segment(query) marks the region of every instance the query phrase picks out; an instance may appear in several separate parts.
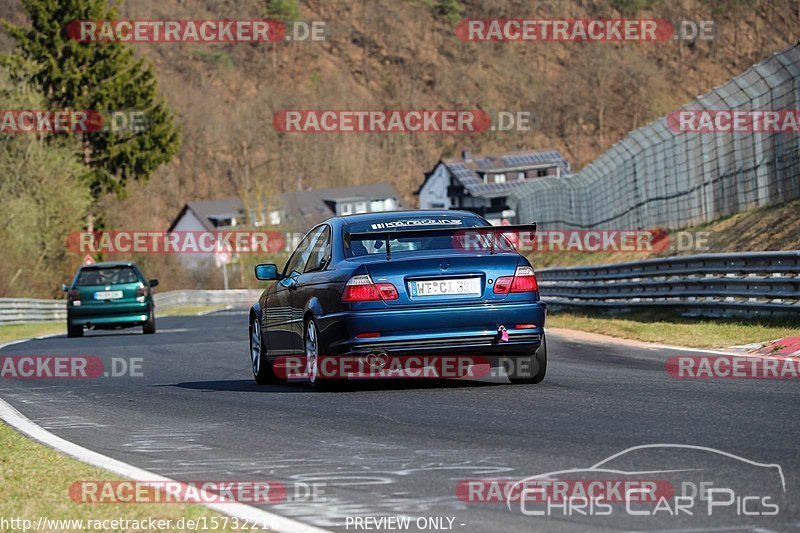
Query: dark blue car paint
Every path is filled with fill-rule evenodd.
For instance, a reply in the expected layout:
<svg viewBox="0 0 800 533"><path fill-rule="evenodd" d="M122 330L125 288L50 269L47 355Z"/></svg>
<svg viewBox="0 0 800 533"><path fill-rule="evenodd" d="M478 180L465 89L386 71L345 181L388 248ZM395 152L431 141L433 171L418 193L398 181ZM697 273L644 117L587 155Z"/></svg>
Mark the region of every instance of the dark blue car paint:
<svg viewBox="0 0 800 533"><path fill-rule="evenodd" d="M493 294L491 283L498 277L513 275L517 265L530 265L526 258L514 252L417 251L395 253L389 261L384 254L347 258L344 239L354 224L420 217L459 217L481 226L489 226L488 222L473 213L454 211L404 211L334 217L311 229L307 236L325 225L331 229L330 260L325 270L305 273L284 272L285 278L270 285L251 309L251 320L257 320L262 329L262 338L268 361L284 355L302 355L304 347L304 326L309 317L314 317L319 329L321 355L363 354L379 351L395 354L488 355L531 354L539 347L544 330L546 308L537 293ZM429 297L422 300L410 297L406 289L409 281L418 278L457 277L463 275L481 276L482 296ZM353 276L368 273L377 282L390 281L398 288L398 300L345 303L341 301L346 282ZM508 327L508 342L498 342L498 327ZM365 332L380 332L380 337L356 339L356 335ZM536 329L514 329L515 324L536 324Z"/></svg>

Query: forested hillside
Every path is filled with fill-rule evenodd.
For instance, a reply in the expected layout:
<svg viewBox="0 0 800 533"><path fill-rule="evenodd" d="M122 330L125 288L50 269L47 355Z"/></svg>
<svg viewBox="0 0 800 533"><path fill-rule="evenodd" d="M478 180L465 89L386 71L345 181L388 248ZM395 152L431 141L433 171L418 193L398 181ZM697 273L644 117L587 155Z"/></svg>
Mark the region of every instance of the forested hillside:
<svg viewBox="0 0 800 533"><path fill-rule="evenodd" d="M99 195L92 208L106 228L165 229L186 201L240 195L261 197L269 204L281 191L391 181L410 201L424 174L438 159L467 149L475 153L551 147L562 151L577 170L630 131L719 84L798 38L800 7L796 0L653 0L539 1L501 0L489 3L478 0L234 0L189 0L177 2L138 0L119 4L120 19L251 19L267 17L327 22L327 38L322 42L202 44L153 43L132 45L135 54L153 65L159 88L180 130L181 146L171 161L157 169L149 180L129 181L126 190ZM713 40L614 43L536 42L463 42L453 32L458 20L469 17L611 18L634 17L716 21L717 33ZM531 111L534 125L530 132L490 132L463 134L277 133L271 119L278 109L480 109L488 111ZM18 0L1 0L0 10L11 23L27 25L26 15ZM14 41L3 33L0 45L5 52L14 50ZM69 272L79 258L71 257L55 269ZM69 201L83 205L80 196Z"/></svg>

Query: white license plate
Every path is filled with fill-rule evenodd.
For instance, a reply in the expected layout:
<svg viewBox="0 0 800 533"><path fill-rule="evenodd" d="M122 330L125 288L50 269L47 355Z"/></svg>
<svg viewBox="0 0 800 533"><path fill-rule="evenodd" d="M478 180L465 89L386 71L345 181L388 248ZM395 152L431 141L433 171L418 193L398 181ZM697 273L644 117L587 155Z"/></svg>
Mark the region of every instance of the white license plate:
<svg viewBox="0 0 800 533"><path fill-rule="evenodd" d="M477 277L473 278L446 279L438 280L415 281L413 295L418 296L462 295L481 295L481 279Z"/></svg>
<svg viewBox="0 0 800 533"><path fill-rule="evenodd" d="M119 299L123 297L123 292L118 290L116 291L100 291L94 293L94 300L106 300Z"/></svg>

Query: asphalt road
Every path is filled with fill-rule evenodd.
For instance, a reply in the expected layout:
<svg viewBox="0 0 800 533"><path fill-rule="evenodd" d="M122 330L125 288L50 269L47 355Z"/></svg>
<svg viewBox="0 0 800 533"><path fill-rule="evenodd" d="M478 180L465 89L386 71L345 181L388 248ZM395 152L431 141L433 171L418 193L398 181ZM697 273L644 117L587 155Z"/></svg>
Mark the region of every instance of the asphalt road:
<svg viewBox="0 0 800 533"><path fill-rule="evenodd" d="M330 529L355 532L354 517L411 516L411 531L418 531L415 518L438 517L454 531L738 530L800 530L800 435L797 380L675 380L665 372L664 361L677 352L577 341L550 333L548 377L541 385L497 385L458 383L381 383L333 393L314 393L302 385L258 386L251 379L245 313L224 312L202 317L161 318L157 335L145 336L138 329L119 332L90 332L83 339L50 338L9 346L0 355L88 355L101 357L109 369L113 358L140 358L143 376L72 379L0 379L0 396L41 426L70 441L153 472L182 480L230 479L283 481L292 497L295 488L314 483L324 492L314 501L291 501L265 506L269 511ZM731 505L717 505L708 517L708 501L697 499L691 513L632 516L621 502L608 514L553 507L543 516L531 516L527 511L544 509L540 503L528 506L462 501L455 491L461 480L506 478L515 480L559 470L587 468L627 448L650 444L680 444L712 448L732 455L677 447L637 449L612 461L616 471L641 472L639 479L669 479L674 487L687 480L735 490ZM572 474L571 479L617 479L626 474L591 471ZM780 506L775 516L745 516L773 508L762 504L765 494ZM752 463L779 464L786 481L785 494L775 482L775 469ZM653 507L630 505L639 510Z"/></svg>

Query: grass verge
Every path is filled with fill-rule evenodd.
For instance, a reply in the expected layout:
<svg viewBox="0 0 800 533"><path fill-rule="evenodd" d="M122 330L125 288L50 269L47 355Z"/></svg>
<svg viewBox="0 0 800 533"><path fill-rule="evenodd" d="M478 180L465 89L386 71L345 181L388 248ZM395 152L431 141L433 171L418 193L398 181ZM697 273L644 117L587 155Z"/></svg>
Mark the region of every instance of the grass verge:
<svg viewBox="0 0 800 533"><path fill-rule="evenodd" d="M66 334L66 327L64 321L49 321L47 322L38 322L0 326L0 344L43 335L61 333ZM227 306L217 305L184 305L157 311L157 317L174 316L190 316L205 312L211 312L223 309Z"/></svg>
<svg viewBox="0 0 800 533"><path fill-rule="evenodd" d="M22 339L43 335L59 333L66 333L66 327L64 322L60 321L58 322L42 322L7 325L0 326L0 344Z"/></svg>
<svg viewBox="0 0 800 533"><path fill-rule="evenodd" d="M677 249L678 240L676 231L670 231L672 237L672 246L661 252L601 252L545 251L526 254L535 268L605 264L632 261L678 255L689 255L701 253L733 253L743 251L800 250L800 199L791 202L747 210L728 217L689 227L679 230L703 239L704 245L682 250Z"/></svg>
<svg viewBox="0 0 800 533"><path fill-rule="evenodd" d="M789 336L800 336L800 322L787 319L764 319L757 321L752 319L686 318L663 312L651 311L642 311L612 316L606 316L577 312L552 311L548 313L547 326L551 327L573 329L641 341L701 348L722 348L738 345L761 342Z"/></svg>
<svg viewBox="0 0 800 533"><path fill-rule="evenodd" d="M227 308L223 305L184 305L182 306L177 306L161 310L157 309L156 311L157 317L170 316L185 316L196 315L200 313L217 311Z"/></svg>
<svg viewBox="0 0 800 533"><path fill-rule="evenodd" d="M218 517L221 525L226 518L200 505L170 504L91 504L77 503L69 497L69 487L73 482L83 480L115 480L119 478L101 469L84 464L25 437L4 423L0 422L0 484L3 488L2 516L7 520L19 518L30 520L35 526L41 516L54 520L84 520L84 528L87 520L112 520L116 519L144 521L143 531L149 529L146 522L149 518L171 520L171 531L190 531L187 527L178 527L180 518L195 520L204 517L208 524L212 524L212 517ZM50 524L50 531L75 531L82 530L74 523ZM95 530L120 531L132 530L107 525ZM214 528L225 531L236 531L230 528Z"/></svg>

